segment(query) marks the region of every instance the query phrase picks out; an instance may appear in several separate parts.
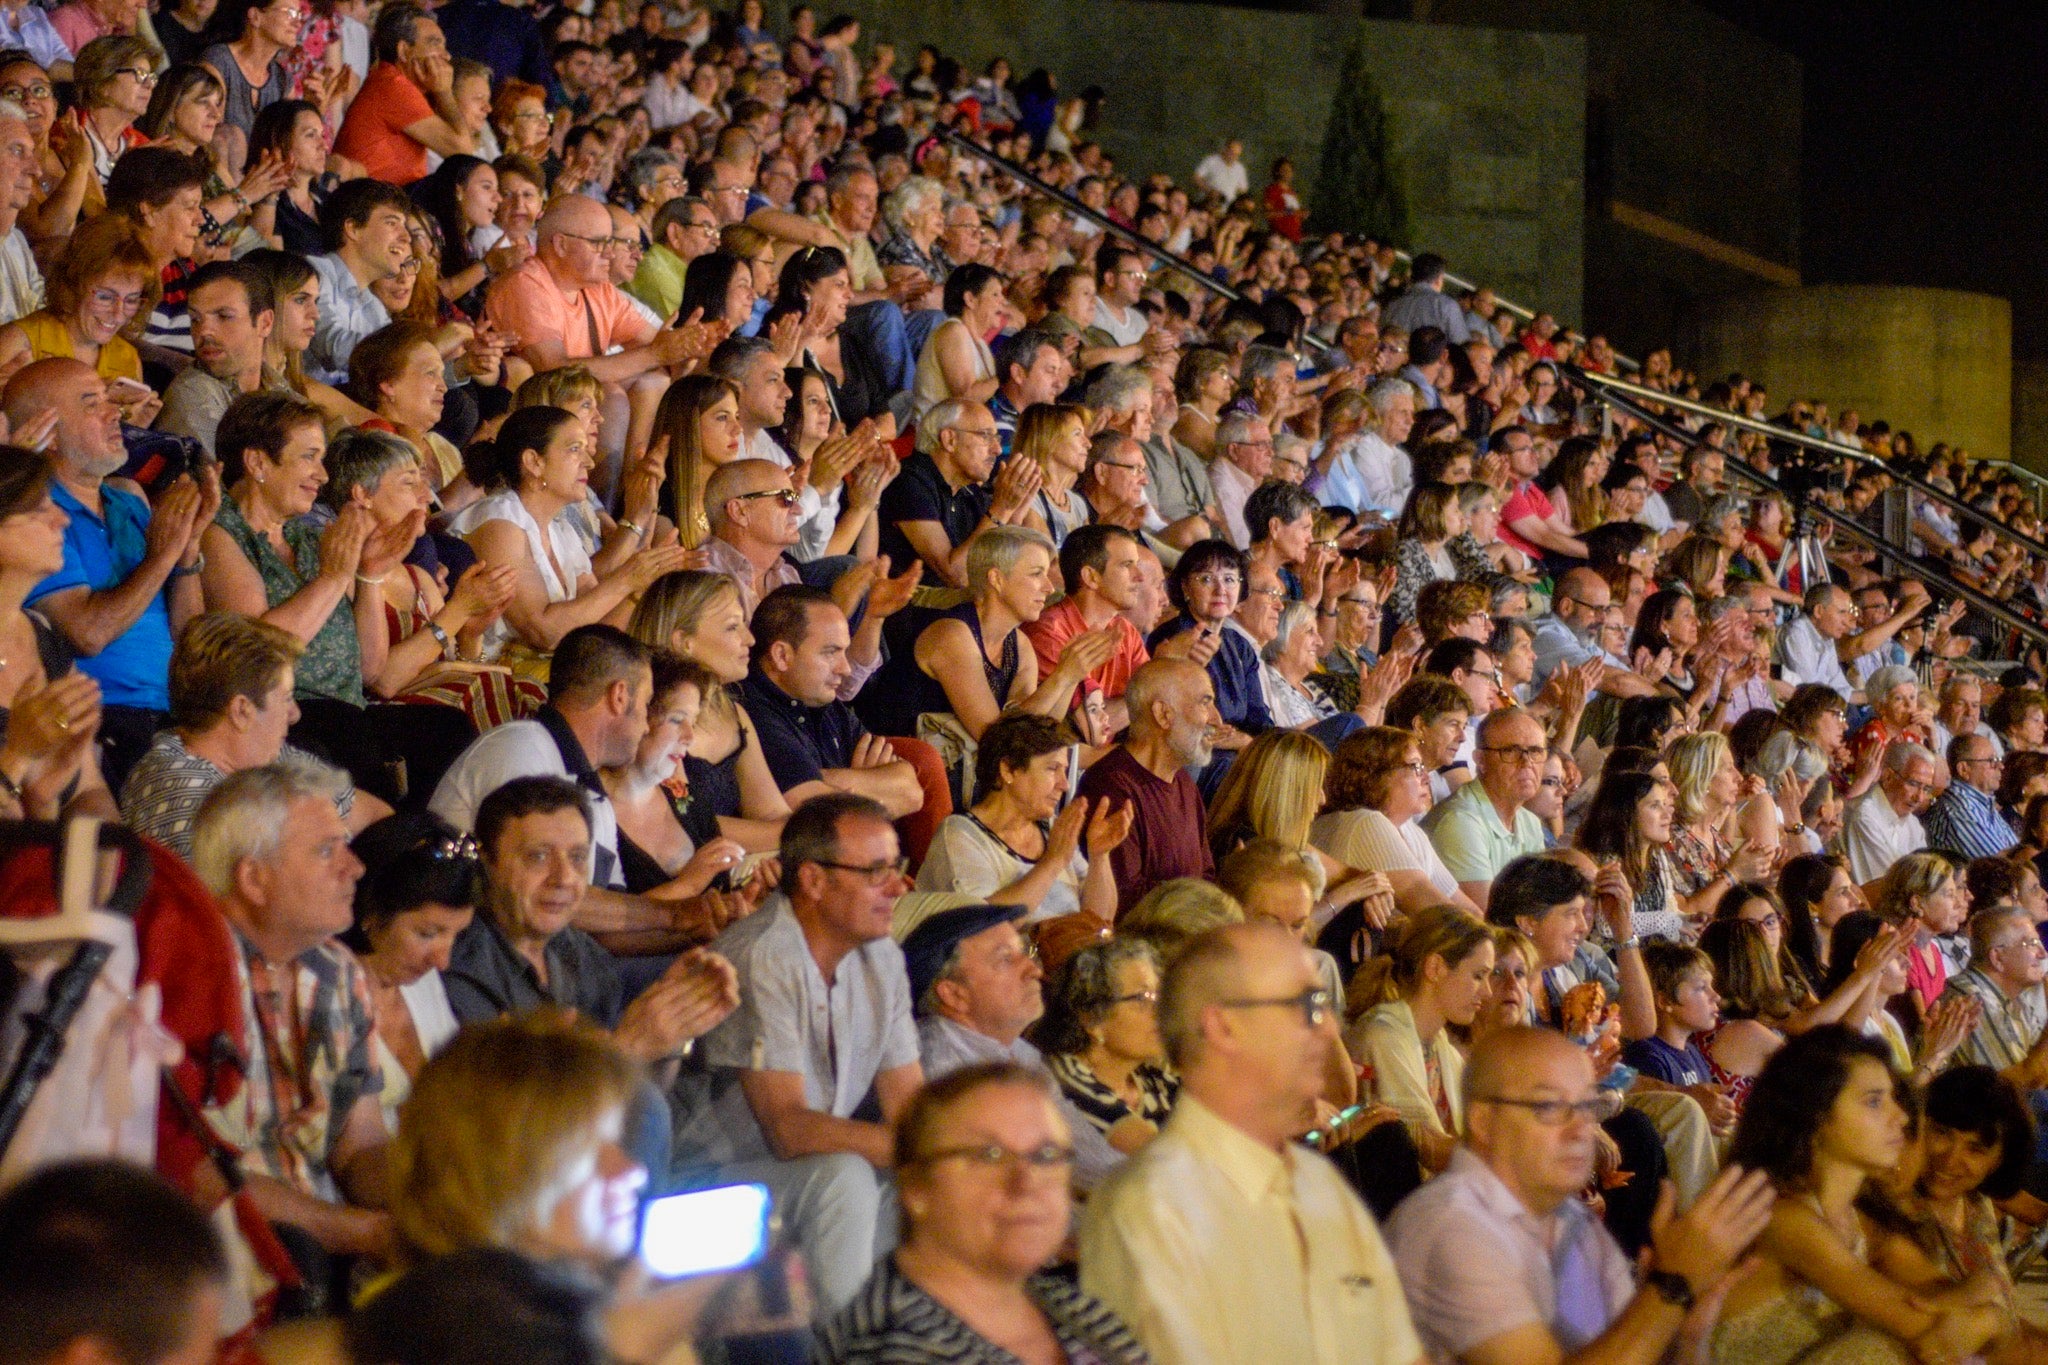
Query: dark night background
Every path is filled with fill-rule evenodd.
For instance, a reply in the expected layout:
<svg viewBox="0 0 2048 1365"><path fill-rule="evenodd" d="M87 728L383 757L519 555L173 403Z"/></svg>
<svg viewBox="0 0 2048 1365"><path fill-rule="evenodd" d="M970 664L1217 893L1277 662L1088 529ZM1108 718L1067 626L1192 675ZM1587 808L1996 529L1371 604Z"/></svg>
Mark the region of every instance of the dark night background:
<svg viewBox="0 0 2048 1365"><path fill-rule="evenodd" d="M1921 285L1977 291L2011 299L2015 360L2048 356L2048 270L2042 264L2043 224L2048 211L2048 138L2039 78L2048 68L2048 15L2035 6L1952 0L1944 4L1848 4L1811 0L1700 0L1702 6L1795 55L1805 67L1801 269L1805 282Z"/></svg>

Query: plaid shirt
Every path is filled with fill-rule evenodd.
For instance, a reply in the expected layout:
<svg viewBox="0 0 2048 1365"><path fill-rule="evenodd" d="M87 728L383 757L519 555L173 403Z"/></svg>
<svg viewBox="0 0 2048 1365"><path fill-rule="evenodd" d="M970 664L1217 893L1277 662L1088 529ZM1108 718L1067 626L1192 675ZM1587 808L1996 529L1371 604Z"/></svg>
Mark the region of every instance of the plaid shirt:
<svg viewBox="0 0 2048 1365"><path fill-rule="evenodd" d="M1998 985L1974 965L1949 979L1944 995L1959 995L1976 1000L1983 1007L1980 1022L1954 1054L1957 1064L1981 1065L2003 1070L2023 1062L2039 1037L2048 1018L2048 1002L2040 985L2030 987L2015 998L2007 997Z"/></svg>

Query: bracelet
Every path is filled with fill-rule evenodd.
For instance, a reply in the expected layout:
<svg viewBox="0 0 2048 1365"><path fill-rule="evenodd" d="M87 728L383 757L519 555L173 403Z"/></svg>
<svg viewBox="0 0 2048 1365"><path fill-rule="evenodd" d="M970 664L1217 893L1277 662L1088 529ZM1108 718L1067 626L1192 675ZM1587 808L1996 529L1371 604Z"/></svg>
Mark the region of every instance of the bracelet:
<svg viewBox="0 0 2048 1365"><path fill-rule="evenodd" d="M358 572L355 576L355 582L370 586L380 586L390 576L388 572L384 575L373 578L367 577Z"/></svg>
<svg viewBox="0 0 2048 1365"><path fill-rule="evenodd" d="M1615 949L1617 953L1641 948L1641 937L1633 934L1616 945Z"/></svg>
<svg viewBox="0 0 2048 1365"><path fill-rule="evenodd" d="M187 576L199 573L205 568L206 560L203 552L196 557L194 564L189 566L175 565L168 577L175 578Z"/></svg>
<svg viewBox="0 0 2048 1365"><path fill-rule="evenodd" d="M615 526L628 531L637 538L644 534L643 529L634 521L622 517L615 520Z"/></svg>
<svg viewBox="0 0 2048 1365"><path fill-rule="evenodd" d="M455 643L446 631L437 623L430 619L425 624L425 630L440 644L444 660L453 661L457 655Z"/></svg>

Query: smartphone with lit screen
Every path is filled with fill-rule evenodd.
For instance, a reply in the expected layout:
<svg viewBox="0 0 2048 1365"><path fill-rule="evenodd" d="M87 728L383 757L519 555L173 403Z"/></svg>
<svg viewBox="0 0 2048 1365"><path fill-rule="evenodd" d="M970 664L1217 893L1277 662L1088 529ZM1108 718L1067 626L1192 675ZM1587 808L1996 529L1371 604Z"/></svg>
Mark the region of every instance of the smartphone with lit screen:
<svg viewBox="0 0 2048 1365"><path fill-rule="evenodd" d="M639 1257L653 1275L664 1280L749 1268L759 1263L770 1249L775 1224L770 1193L766 1185L751 1183L716 1187L661 1197L649 1202L643 1214Z"/></svg>

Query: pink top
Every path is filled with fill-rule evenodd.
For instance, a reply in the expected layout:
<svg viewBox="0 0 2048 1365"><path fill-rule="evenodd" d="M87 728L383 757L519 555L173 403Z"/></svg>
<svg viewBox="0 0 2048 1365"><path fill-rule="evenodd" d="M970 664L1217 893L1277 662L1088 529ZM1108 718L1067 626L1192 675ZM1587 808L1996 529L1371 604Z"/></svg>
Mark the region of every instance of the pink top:
<svg viewBox="0 0 2048 1365"><path fill-rule="evenodd" d="M1525 554L1540 560L1543 550L1516 533L1511 526L1514 521L1533 516L1547 521L1553 514L1554 506L1548 494L1531 481L1524 484L1512 494L1501 510L1498 529L1499 539Z"/></svg>

